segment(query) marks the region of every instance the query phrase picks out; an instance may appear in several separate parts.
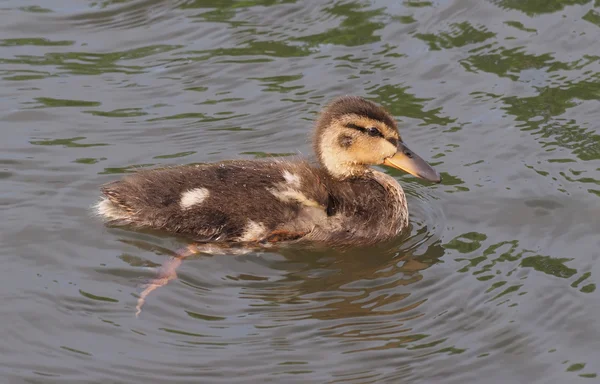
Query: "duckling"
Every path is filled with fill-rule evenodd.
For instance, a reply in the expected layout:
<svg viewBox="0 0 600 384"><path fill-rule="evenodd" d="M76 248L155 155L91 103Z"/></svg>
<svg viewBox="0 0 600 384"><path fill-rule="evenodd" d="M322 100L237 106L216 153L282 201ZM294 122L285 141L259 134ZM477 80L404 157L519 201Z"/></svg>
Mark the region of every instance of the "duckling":
<svg viewBox="0 0 600 384"><path fill-rule="evenodd" d="M198 165L187 165L140 171L103 186L101 190L104 196L95 207L97 214L110 224L156 229L189 237L198 243L263 245L280 242L310 242L347 245L366 245L389 240L401 233L410 223L405 192L394 178L370 167L380 165L393 167L434 183L441 183L441 176L429 164L408 148L400 136L395 120L383 107L358 96L344 96L333 100L322 111L316 122L313 139L316 164L303 159L289 160L240 160Z"/></svg>
<svg viewBox="0 0 600 384"><path fill-rule="evenodd" d="M404 190L393 177L370 167L383 164L403 170L417 177L437 183L442 182L439 173L408 148L399 135L396 122L384 108L361 97L346 96L335 99L324 108L316 122L313 138L313 148L317 156L315 164L303 159L291 160L239 160L200 165L189 165L141 171L101 187L104 196L95 207L97 213L108 223L161 230L190 237L197 242L181 250L161 267L156 278L152 279L138 297L136 316L140 314L147 295L176 277L176 271L184 258L199 253L218 253L234 244L232 252L283 243L311 242L332 245L366 245L391 240L408 226L409 216Z"/></svg>

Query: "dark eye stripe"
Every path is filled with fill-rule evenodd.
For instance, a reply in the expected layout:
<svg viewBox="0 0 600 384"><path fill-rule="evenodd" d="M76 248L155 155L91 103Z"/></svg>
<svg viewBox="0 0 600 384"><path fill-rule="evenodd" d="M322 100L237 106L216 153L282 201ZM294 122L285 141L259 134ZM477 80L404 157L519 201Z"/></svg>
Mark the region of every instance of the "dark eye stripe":
<svg viewBox="0 0 600 384"><path fill-rule="evenodd" d="M366 130L365 128L352 123L347 123L345 126L348 128L355 129L360 131L364 133L366 132Z"/></svg>
<svg viewBox="0 0 600 384"><path fill-rule="evenodd" d="M378 130L375 128L376 131L375 134L374 134L368 130L370 129L351 123L348 123L344 125L348 128L355 129L360 131L363 133L368 134L372 136L384 137L382 133Z"/></svg>

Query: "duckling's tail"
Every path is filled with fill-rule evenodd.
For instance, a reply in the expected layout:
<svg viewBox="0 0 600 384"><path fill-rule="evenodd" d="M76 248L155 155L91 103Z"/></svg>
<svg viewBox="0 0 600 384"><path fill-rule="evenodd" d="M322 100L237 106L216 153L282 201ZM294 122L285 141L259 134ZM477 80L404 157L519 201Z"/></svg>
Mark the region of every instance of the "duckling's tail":
<svg viewBox="0 0 600 384"><path fill-rule="evenodd" d="M121 205L116 204L107 197L103 197L98 203L94 205L93 209L96 214L106 221L119 222L127 222L131 221L131 212L125 209Z"/></svg>

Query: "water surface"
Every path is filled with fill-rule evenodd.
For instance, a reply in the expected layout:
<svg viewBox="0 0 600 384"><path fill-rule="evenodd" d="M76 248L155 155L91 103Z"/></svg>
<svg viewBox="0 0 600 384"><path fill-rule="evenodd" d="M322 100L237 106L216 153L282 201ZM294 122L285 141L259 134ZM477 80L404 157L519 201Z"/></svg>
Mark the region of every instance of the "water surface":
<svg viewBox="0 0 600 384"><path fill-rule="evenodd" d="M38 1L10 0L0 3L1 243L0 373L6 383L204 382L367 383L533 383L596 382L600 364L600 302L596 290L600 239L600 2L591 0L458 0L416 1L172 0ZM385 105L398 118L405 141L443 173L444 184L434 186L391 170L408 192L412 230L392 245L346 252L294 250L244 255L200 256L183 262L178 279L151 295L140 318L133 316L140 285L184 243L184 239L104 227L88 210L98 198L98 186L140 168L228 159L311 153L308 133L316 113L328 99L343 94L359 94Z"/></svg>

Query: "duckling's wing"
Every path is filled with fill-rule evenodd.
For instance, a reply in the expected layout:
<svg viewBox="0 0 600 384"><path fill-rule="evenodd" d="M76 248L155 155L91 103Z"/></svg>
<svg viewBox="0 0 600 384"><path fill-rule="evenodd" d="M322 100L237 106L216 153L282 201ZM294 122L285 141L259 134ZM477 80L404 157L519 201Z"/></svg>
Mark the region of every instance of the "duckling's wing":
<svg viewBox="0 0 600 384"><path fill-rule="evenodd" d="M327 217L328 194L319 177L318 171L303 163L267 161L237 161L195 166L185 166L143 171L126 176L122 180L105 185L102 190L105 197L97 206L97 212L109 222L165 230L170 232L186 234L205 241L256 241L269 238L291 240L311 231L317 221Z"/></svg>

